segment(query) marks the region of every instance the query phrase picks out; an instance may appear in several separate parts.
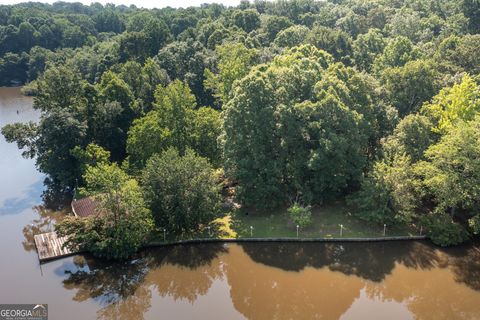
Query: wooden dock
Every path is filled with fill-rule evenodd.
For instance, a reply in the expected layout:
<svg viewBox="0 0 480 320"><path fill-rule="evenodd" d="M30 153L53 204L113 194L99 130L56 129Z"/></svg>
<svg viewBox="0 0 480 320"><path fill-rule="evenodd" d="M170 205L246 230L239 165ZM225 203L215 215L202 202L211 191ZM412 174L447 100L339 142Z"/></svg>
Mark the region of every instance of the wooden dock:
<svg viewBox="0 0 480 320"><path fill-rule="evenodd" d="M60 237L59 238L55 231L41 234L34 235L34 239L38 254L40 262L43 262L67 256L75 254L75 253L66 248L63 248L63 244L67 241L67 237Z"/></svg>

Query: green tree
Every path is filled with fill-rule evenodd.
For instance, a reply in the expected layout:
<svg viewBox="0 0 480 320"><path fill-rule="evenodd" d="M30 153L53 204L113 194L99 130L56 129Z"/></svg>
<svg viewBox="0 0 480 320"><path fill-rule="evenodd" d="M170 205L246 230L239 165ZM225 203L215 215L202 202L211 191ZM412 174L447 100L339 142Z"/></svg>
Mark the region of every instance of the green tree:
<svg viewBox="0 0 480 320"><path fill-rule="evenodd" d="M266 21L264 28L266 33L267 33L270 41L273 41L278 33L283 30L291 26L292 22L286 17L278 16L270 16Z"/></svg>
<svg viewBox="0 0 480 320"><path fill-rule="evenodd" d="M147 36L149 47L149 55L152 56L158 53L159 49L172 40L172 36L166 24L162 20L154 19L150 19L145 25L143 31Z"/></svg>
<svg viewBox="0 0 480 320"><path fill-rule="evenodd" d="M480 9L477 1L475 0L465 0L461 3L461 7L464 14L469 20L469 30L473 33L478 33L480 30Z"/></svg>
<svg viewBox="0 0 480 320"><path fill-rule="evenodd" d="M190 130L191 132L192 148L197 152L199 156L209 159L212 164L217 167L221 165L222 156L221 153L221 149L217 141L222 131L222 126L223 120L220 112L208 107L202 107L195 111L193 124Z"/></svg>
<svg viewBox="0 0 480 320"><path fill-rule="evenodd" d="M137 99L140 109L145 112L151 111L154 98L154 93L157 86L160 85L166 86L168 84L169 80L168 76L165 70L161 69L157 62L151 58L147 58L143 66L139 63L135 61L128 61L122 65L118 76L127 83L133 94Z"/></svg>
<svg viewBox="0 0 480 320"><path fill-rule="evenodd" d="M356 215L360 218L369 222L394 224L399 223L411 223L416 217L416 210L421 206L421 194L417 188L418 180L412 167L411 162L409 157L401 154L393 156L393 159L387 159L375 162L372 169L362 182L360 191L354 194L348 199L350 204L354 206Z"/></svg>
<svg viewBox="0 0 480 320"><path fill-rule="evenodd" d="M149 41L148 37L145 33L141 32L124 32L118 39L119 45L120 59L121 61L134 60L142 62L147 58L149 51Z"/></svg>
<svg viewBox="0 0 480 320"><path fill-rule="evenodd" d="M447 72L453 73L465 71L473 75L480 73L480 57L476 54L480 48L480 35L476 34L474 35L466 35L462 37L456 36L451 36L443 40L436 49L435 56L435 61L443 66L446 65Z"/></svg>
<svg viewBox="0 0 480 320"><path fill-rule="evenodd" d="M427 235L432 241L434 243L441 246L457 245L465 241L469 238L469 234L462 225L455 221L447 214L435 214L437 215L423 217L420 222L427 227Z"/></svg>
<svg viewBox="0 0 480 320"><path fill-rule="evenodd" d="M19 45L21 49L21 51L26 51L28 52L36 43L35 33L36 31L34 27L28 22L22 22L19 26L19 27L17 35L20 41Z"/></svg>
<svg viewBox="0 0 480 320"><path fill-rule="evenodd" d="M359 35L353 43L353 58L357 66L362 70L370 72L376 57L383 53L386 43L386 41L381 32L381 30L375 29L370 29L367 33Z"/></svg>
<svg viewBox="0 0 480 320"><path fill-rule="evenodd" d="M423 177L423 183L434 198L436 205L435 211L442 213L449 212L453 219L457 210L467 210L467 215L474 215L478 214L480 194L480 148L478 142L480 138L480 119L478 116L469 122L460 122L441 138L440 142L429 147L425 153L427 160L419 162L416 169Z"/></svg>
<svg viewBox="0 0 480 320"><path fill-rule="evenodd" d="M119 33L123 32L125 28L125 24L120 16L116 11L105 9L96 14L93 18L95 22L96 29L100 32L110 32Z"/></svg>
<svg viewBox="0 0 480 320"><path fill-rule="evenodd" d="M437 136L433 131L433 125L427 117L417 114L411 114L401 120L395 129L392 135L387 138L384 144L384 152L387 157L392 158L396 155L406 154L412 161L414 163L424 158L424 153L428 147L437 141Z"/></svg>
<svg viewBox="0 0 480 320"><path fill-rule="evenodd" d="M207 159L197 156L192 150L187 149L183 157L174 148L170 148L161 154L154 155L148 162L142 174L142 184L148 204L152 210L158 228L165 228L169 233L178 234L189 234L198 230L201 225L206 225L218 217L221 199L220 194L220 186L211 166Z"/></svg>
<svg viewBox="0 0 480 320"><path fill-rule="evenodd" d="M337 28L339 28L349 34L355 39L359 34L364 34L367 30L367 19L362 15L357 14L351 11L343 17L337 20L335 24Z"/></svg>
<svg viewBox="0 0 480 320"><path fill-rule="evenodd" d="M465 75L460 83L454 85L443 89L432 99L431 103L424 105L421 112L430 118L434 125L434 130L441 133L447 132L455 125L457 121L468 121L473 119L480 110L480 89L478 84L469 76Z"/></svg>
<svg viewBox="0 0 480 320"><path fill-rule="evenodd" d="M237 189L237 196L246 206L275 206L282 200L283 194L281 184L281 167L278 161L278 146L280 142L276 133L276 126L275 115L276 107L274 91L268 80L266 75L258 70L254 70L238 82L233 98L226 104L224 112L224 156L226 173L241 183Z"/></svg>
<svg viewBox="0 0 480 320"><path fill-rule="evenodd" d="M233 14L233 20L235 25L243 30L248 33L260 27L260 16L256 10L249 9L247 10L236 10Z"/></svg>
<svg viewBox="0 0 480 320"><path fill-rule="evenodd" d="M77 146L71 150L72 155L77 159L80 164L82 175L84 175L89 167L94 167L100 164L108 164L111 156L110 152L95 144L91 143L83 149L79 146Z"/></svg>
<svg viewBox="0 0 480 320"><path fill-rule="evenodd" d="M127 133L134 120L140 112L135 102L135 98L128 84L124 81L116 74L110 71L106 71L102 76L96 87L98 91L98 101L97 108L94 109L96 126L102 134L95 137L101 145L112 153L112 159L116 161L123 159L125 155L125 149L127 137ZM102 124L106 128L101 128ZM111 130L103 130L108 128Z"/></svg>
<svg viewBox="0 0 480 320"><path fill-rule="evenodd" d="M41 73L45 70L47 62L52 58L53 52L47 49L37 46L36 46L31 49L29 57L28 66L28 78L30 81L38 78Z"/></svg>
<svg viewBox="0 0 480 320"><path fill-rule="evenodd" d="M411 9L404 8L398 11L391 19L387 27L391 30L391 36L402 36L416 42L422 38L422 31L424 33L430 31L422 24L421 19L418 13Z"/></svg>
<svg viewBox="0 0 480 320"><path fill-rule="evenodd" d="M68 217L56 225L56 231L63 236L69 236L66 246L74 250L86 250L96 256L111 259L125 259L131 257L148 240L154 225L150 210L146 207L141 189L137 182L131 178L115 164L101 163L94 167L88 166L84 177L87 187L84 191L86 195L90 196L98 203L95 215L85 218Z"/></svg>
<svg viewBox="0 0 480 320"><path fill-rule="evenodd" d="M205 69L212 69L212 62L211 55L200 42L188 39L187 41L175 41L167 45L161 49L156 57L156 59L161 67L166 70L170 79L177 79L185 82L189 85L197 100L202 105L211 105L213 101L211 96L205 92L204 83L205 78L204 73Z"/></svg>
<svg viewBox="0 0 480 320"><path fill-rule="evenodd" d="M360 115L346 106L332 95L328 95L318 102L314 103L308 101L294 105L293 109L287 108L280 108L279 113L281 118L279 122L280 132L282 139L282 153L281 157L284 167L284 178L292 197L301 196L304 201L320 203L325 200L330 200L345 191L349 184L360 179L363 168L366 164L367 156L366 152L367 138L360 126Z"/></svg>
<svg viewBox="0 0 480 320"><path fill-rule="evenodd" d="M143 102L143 110L149 111L154 100L154 96L155 88L160 85L162 86L166 86L170 80L166 71L160 67L160 65L153 58L148 58L143 66L141 70L141 76L142 82L137 95Z"/></svg>
<svg viewBox="0 0 480 320"><path fill-rule="evenodd" d="M62 46L65 47L75 48L84 45L87 39L87 35L83 32L82 32L81 28L75 25L71 25L70 23L67 23L62 26L63 35L62 42Z"/></svg>
<svg viewBox="0 0 480 320"><path fill-rule="evenodd" d="M218 59L217 65L218 73L216 74L209 70L205 70L206 79L204 83L206 88L214 91L214 96L223 103L226 103L230 98L234 81L240 79L246 75L253 64L257 55L256 50L246 48L242 43L229 43L216 48Z"/></svg>
<svg viewBox="0 0 480 320"><path fill-rule="evenodd" d="M274 44L280 47L292 47L300 45L304 43L309 31L307 27L300 25L294 25L283 30L278 33L274 41Z"/></svg>
<svg viewBox="0 0 480 320"><path fill-rule="evenodd" d="M130 156L131 163L138 168L143 167L148 159L155 153L160 153L170 147L176 147L182 155L187 148L192 148L199 154L210 158L212 162L219 163L219 153L217 143L221 122L219 113L209 108L201 108L197 110L196 101L187 84L175 80L165 87L158 86L155 95L154 109L141 118L135 120L129 131L127 145L127 151Z"/></svg>
<svg viewBox="0 0 480 320"><path fill-rule="evenodd" d="M390 40L390 41L385 48L382 54L377 57L374 62L373 70L379 72L384 69L390 67L400 67L404 66L408 62L417 59L420 55L419 51L415 48L413 44L409 39L405 37L400 36Z"/></svg>
<svg viewBox="0 0 480 320"><path fill-rule="evenodd" d="M194 113L196 106L196 100L188 85L178 80L176 80L165 87L158 86L155 92L155 98L154 109L158 114L160 127L167 128L170 134L170 145L174 146L183 154L188 145L190 140L189 135L190 134L189 129L193 121Z"/></svg>
<svg viewBox="0 0 480 320"><path fill-rule="evenodd" d="M388 93L388 100L398 111L400 116L404 116L419 110L423 103L429 101L437 92L440 87L439 80L439 75L432 62L423 60L409 61L402 67L387 68L382 75L382 80Z"/></svg>
<svg viewBox="0 0 480 320"><path fill-rule="evenodd" d="M352 40L350 36L345 32L340 30L331 29L323 26L315 26L311 31L307 37L306 42L312 44L318 48L326 51L334 56L337 61L348 61L351 55L352 51Z"/></svg>
<svg viewBox="0 0 480 320"><path fill-rule="evenodd" d="M134 121L133 124L128 133L128 137L126 149L129 156L130 163L135 167L140 167L144 166L147 160L154 154L162 151L171 146L170 139L171 134L168 129L160 126L159 116L157 111L151 111L145 115L145 116Z"/></svg>
<svg viewBox="0 0 480 320"><path fill-rule="evenodd" d="M13 84L24 83L27 81L27 75L29 58L27 53L18 54L7 52L0 60L0 85L5 86L9 86Z"/></svg>

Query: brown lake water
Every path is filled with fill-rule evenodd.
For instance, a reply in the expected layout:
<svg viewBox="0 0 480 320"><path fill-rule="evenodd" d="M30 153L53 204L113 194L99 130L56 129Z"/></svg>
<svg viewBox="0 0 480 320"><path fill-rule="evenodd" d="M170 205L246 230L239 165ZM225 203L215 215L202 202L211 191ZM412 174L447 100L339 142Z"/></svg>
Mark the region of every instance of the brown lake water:
<svg viewBox="0 0 480 320"><path fill-rule="evenodd" d="M33 234L50 230L54 221L63 215L43 209L41 197L44 176L35 169L34 160L22 159L20 150L0 137L0 303L48 303L50 319L310 319L480 319L480 244L472 244L453 248L441 249L426 242L350 243L308 243L260 244L256 243L188 245L144 250L132 261L111 263L80 255L39 265L32 239ZM0 88L0 126L17 121L37 120L39 114L32 109L32 99L21 96L18 88Z"/></svg>

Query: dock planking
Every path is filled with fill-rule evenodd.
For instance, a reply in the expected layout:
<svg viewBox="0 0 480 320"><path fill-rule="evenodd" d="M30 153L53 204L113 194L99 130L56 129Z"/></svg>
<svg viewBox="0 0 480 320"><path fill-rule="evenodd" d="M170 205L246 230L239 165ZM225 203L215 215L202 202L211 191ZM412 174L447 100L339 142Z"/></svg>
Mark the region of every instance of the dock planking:
<svg viewBox="0 0 480 320"><path fill-rule="evenodd" d="M40 234L34 236L34 239L38 254L40 262L43 262L67 256L75 254L76 253L71 251L67 248L63 248L63 244L67 241L67 237L60 237L54 232L50 232L46 233Z"/></svg>

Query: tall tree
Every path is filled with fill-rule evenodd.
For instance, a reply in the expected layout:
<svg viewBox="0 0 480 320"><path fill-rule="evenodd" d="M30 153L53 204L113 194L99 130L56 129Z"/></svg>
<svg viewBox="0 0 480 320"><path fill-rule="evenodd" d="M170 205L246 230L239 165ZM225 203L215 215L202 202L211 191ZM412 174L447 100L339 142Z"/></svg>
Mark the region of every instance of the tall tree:
<svg viewBox="0 0 480 320"><path fill-rule="evenodd" d="M240 79L248 73L249 69L253 64L257 54L256 50L246 48L242 43L230 43L216 47L216 51L218 58L217 66L218 72L216 74L207 69L206 74L205 87L214 91L214 96L223 103L227 102L231 96L234 81Z"/></svg>
<svg viewBox="0 0 480 320"><path fill-rule="evenodd" d="M457 121L468 121L473 119L480 110L480 87L470 76L465 75L460 83L454 85L443 89L432 99L431 103L424 105L421 111L433 121L435 131L443 133L447 132L455 125Z"/></svg>
<svg viewBox="0 0 480 320"><path fill-rule="evenodd" d="M219 159L219 153L217 145L217 140L221 123L218 112L208 108L197 109L196 101L187 84L176 79L165 87L158 86L155 95L154 109L141 118L135 120L128 134L127 151L130 156L131 163L136 167L142 168L148 159L155 153L160 153L170 147L175 147L182 155L187 148L194 148L200 155L209 157L213 162L218 163Z"/></svg>
<svg viewBox="0 0 480 320"><path fill-rule="evenodd" d="M215 219L218 215L220 204L220 186L212 168L207 159L197 156L192 150L187 149L183 157L173 148L169 148L165 152L153 156L148 162L142 174L142 183L147 201L151 209L158 228L165 228L169 234L188 234L198 230L201 225L206 225Z"/></svg>
<svg viewBox="0 0 480 320"><path fill-rule="evenodd" d="M388 100L398 111L400 116L404 116L419 110L423 103L429 101L437 92L440 87L439 75L432 61L418 60L408 62L402 67L387 68L382 75L382 80L388 93Z"/></svg>

